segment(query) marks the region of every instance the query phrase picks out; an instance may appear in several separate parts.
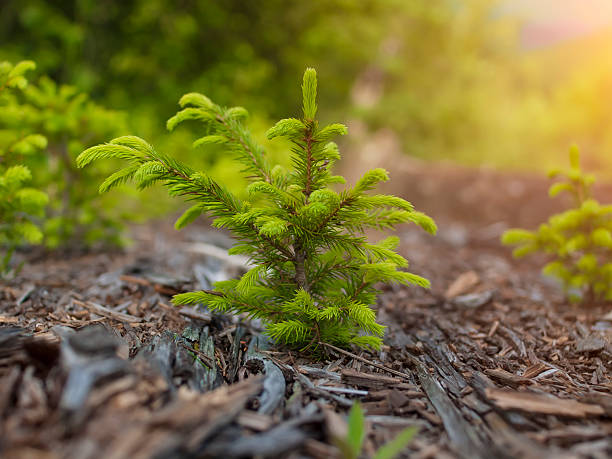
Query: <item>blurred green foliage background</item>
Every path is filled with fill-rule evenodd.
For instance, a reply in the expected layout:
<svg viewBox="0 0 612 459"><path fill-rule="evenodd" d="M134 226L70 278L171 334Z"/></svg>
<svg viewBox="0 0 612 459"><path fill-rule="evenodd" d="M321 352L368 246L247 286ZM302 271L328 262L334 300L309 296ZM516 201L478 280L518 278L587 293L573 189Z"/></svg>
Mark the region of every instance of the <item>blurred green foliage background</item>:
<svg viewBox="0 0 612 459"><path fill-rule="evenodd" d="M608 100L612 86L612 65L606 57L612 42L611 36L600 30L533 49L521 40L525 19L506 11L504 1L488 0L310 0L221 1L205 0L137 0L129 1L71 0L4 0L0 16L0 58L14 61L26 58L36 60L39 70L61 83L74 85L108 108L127 110L134 133L154 139L165 135L162 122L174 113L179 96L192 90L207 94L222 105L241 104L258 118L274 119L295 114L293 103L299 90L294 83L306 66L316 66L323 82L320 99L338 115L364 120L371 129L389 125L400 138L406 153L424 158L447 159L469 163L544 169L561 160L570 142L580 143L588 164L612 168L612 135L608 133ZM566 1L560 0L554 9L562 9Z"/></svg>
<svg viewBox="0 0 612 459"><path fill-rule="evenodd" d="M207 95L221 105L242 105L250 111L253 130L263 133L275 119L296 115L299 87L295 84L306 66L316 67L321 79L322 118L360 124L368 133L390 128L405 154L421 158L507 168L544 170L563 161L569 143L580 144L586 168L612 175L612 139L610 101L612 94L612 62L607 57L612 49L612 32L603 23L577 34L561 20L550 30L533 29L533 16L515 13L516 5L530 3L495 0L269 0L255 1L233 0L3 0L0 12L0 60L35 60L38 75L46 75L52 80L39 80L41 87L69 84L100 109L92 119L101 120L105 109L117 114L87 135L87 126L72 118L76 125L51 126L51 148L67 133L79 141L64 145L71 157L79 149L127 132L142 136L161 149L206 170L218 178L233 177L234 165L216 150L193 150L190 144L198 135L188 126L168 135L164 123L176 110L179 96L193 90ZM144 215L163 208L144 199L137 210ZM265 141L261 140L280 161L281 149ZM575 2L560 0L551 4L555 11ZM48 186L63 173L57 170L45 178ZM351 161L351 150L345 152L345 161ZM57 117L65 110L56 104ZM97 186L93 176L86 183Z"/></svg>

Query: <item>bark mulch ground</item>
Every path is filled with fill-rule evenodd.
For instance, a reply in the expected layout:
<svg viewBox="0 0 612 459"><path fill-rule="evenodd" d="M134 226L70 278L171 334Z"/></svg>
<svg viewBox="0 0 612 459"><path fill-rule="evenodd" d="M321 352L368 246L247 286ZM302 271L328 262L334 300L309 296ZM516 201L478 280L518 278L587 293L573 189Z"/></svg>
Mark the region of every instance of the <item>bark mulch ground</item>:
<svg viewBox="0 0 612 459"><path fill-rule="evenodd" d="M441 234L434 238L410 228L403 229L401 250L411 262L411 270L431 279L432 290L385 287L378 304L379 320L389 327L382 353L350 352L327 346L328 359L319 362L271 346L261 334L261 325L200 310L170 306L170 298L174 293L200 288L244 270L242 261L223 256L229 241L201 226L175 235L164 222L136 229L136 246L125 252L33 255L18 278L0 285L0 456L41 458L264 457L339 457L333 440L346 432L345 414L358 399L366 412L368 434L363 453L367 457L406 426L416 426L420 430L403 455L416 458L604 458L612 456L612 313L609 305L572 306L563 301L556 286L540 276L537 262L514 262L496 242L502 229L510 224L524 224L525 215L547 216L551 209L508 210L501 222L485 186L475 184L480 180L525 191L543 188L543 182L486 173L462 180L439 173L448 189L464 182L476 190L471 193L437 191L452 201L443 205L428 199L417 171L412 173L407 198L416 195L415 204L438 219ZM458 207L467 198L484 202L473 219Z"/></svg>

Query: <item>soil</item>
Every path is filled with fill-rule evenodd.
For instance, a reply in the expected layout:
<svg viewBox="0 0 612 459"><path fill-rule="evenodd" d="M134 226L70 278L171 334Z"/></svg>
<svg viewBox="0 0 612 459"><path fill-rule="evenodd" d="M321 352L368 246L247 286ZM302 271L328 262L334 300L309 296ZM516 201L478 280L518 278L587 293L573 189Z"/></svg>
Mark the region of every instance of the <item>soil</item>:
<svg viewBox="0 0 612 459"><path fill-rule="evenodd" d="M222 256L230 241L203 223L175 233L168 220L134 228L134 246L122 252L22 254L27 262L18 277L0 286L0 456L9 458L186 457L340 457L336 441L346 434L345 415L357 399L366 413L367 436L362 454L367 458L404 428L414 426L419 432L402 454L407 458L604 458L612 456L612 308L610 304L568 305L555 284L539 274L542 259L515 261L498 242L500 233L510 225L531 228L557 210L546 196L547 181L533 176L410 162L396 168L392 190L435 218L441 229L436 238L410 227L400 228L401 252L411 261L411 271L431 279L432 289L385 286L377 304L379 321L389 327L381 353L355 353L329 348L327 361L313 361L304 356L269 346L258 323L170 305L170 296L240 273L243 266ZM612 202L612 188L600 187L596 192L603 201Z"/></svg>

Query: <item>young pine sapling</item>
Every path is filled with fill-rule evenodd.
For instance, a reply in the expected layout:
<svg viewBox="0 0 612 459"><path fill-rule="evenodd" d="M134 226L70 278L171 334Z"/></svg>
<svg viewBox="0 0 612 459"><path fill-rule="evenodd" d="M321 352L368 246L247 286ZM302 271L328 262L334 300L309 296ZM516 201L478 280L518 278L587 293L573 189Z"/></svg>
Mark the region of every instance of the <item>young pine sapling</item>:
<svg viewBox="0 0 612 459"><path fill-rule="evenodd" d="M255 266L239 279L216 282L214 289L175 295L174 304L204 304L214 310L232 312L262 319L265 323L268 335L278 343L315 352L321 341L341 346L380 347L385 327L377 323L372 305L376 302L378 282L393 282L429 287L427 279L400 269L407 266L407 261L396 252L399 238L391 236L377 243L369 243L363 235L367 228L389 230L402 223L413 222L432 234L437 229L432 219L414 209L410 203L396 196L370 193L381 182L388 180L388 173L382 169L369 170L354 186L337 193L330 185L345 182L341 176L332 175L332 166L341 157L332 137L346 134L346 127L340 123L320 127L315 117L317 85L315 69L307 69L303 78L303 115L301 119L283 119L268 131L268 138L285 137L291 142L291 170L269 164L263 148L257 144L244 124L247 113L242 107L222 108L203 95L192 92L182 97L179 104L184 108L168 121L169 130L185 120L200 120L206 134L193 145L220 144L242 164L244 173L250 180L247 199L241 200L202 171L197 171L156 150L141 138L130 136L117 138L108 143L87 149L76 159L80 168L103 158L119 158L128 162L127 166L108 177L100 187L101 193L132 179L140 189L158 182L167 187L171 195L183 197L194 204L175 222L179 230L203 214L214 216L214 226L231 230L238 242L229 253L247 255Z"/></svg>
<svg viewBox="0 0 612 459"><path fill-rule="evenodd" d="M572 147L570 151L570 169L564 172L551 170L550 178L561 177L560 181L552 185L549 190L550 198L564 192L569 193L574 203L573 207L559 214L554 215L535 232L519 229L512 229L505 232L502 237L502 244L519 246L512 252L516 258L540 251L548 255L552 259L543 269L544 273L560 280L568 297L573 301L590 301L605 300L612 301L612 205L602 205L592 197L591 189L595 180L592 175L583 173L580 167L578 148Z"/></svg>

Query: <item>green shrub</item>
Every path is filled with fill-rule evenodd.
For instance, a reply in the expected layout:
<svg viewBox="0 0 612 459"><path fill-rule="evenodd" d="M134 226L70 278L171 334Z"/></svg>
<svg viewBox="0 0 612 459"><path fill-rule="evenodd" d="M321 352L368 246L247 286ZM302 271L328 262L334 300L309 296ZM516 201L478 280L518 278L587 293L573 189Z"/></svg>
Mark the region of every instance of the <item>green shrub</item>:
<svg viewBox="0 0 612 459"><path fill-rule="evenodd" d="M612 300L612 205L602 205L592 197L591 189L595 180L593 175L582 173L579 162L579 151L574 146L570 150L570 169L564 172L554 170L550 174L551 178L559 177L560 181L552 185L549 190L550 197L554 197L561 193L570 193L575 206L552 217L535 232L519 229L512 229L505 232L502 237L502 244L517 246L513 253L515 257L521 257L540 250L550 256L551 260L543 269L544 273L560 280L569 298L575 301Z"/></svg>
<svg viewBox="0 0 612 459"><path fill-rule="evenodd" d="M25 159L44 150L47 144L46 137L31 132L23 127L28 114L19 101L17 94L27 86L28 82L24 75L26 71L34 68L35 64L30 61L22 61L14 65L8 62L0 62L0 249L4 250L0 267L0 275L6 275L10 270L10 259L15 248L25 242L38 243L42 241L42 234L36 219L43 216L48 199L45 193L25 185L33 179L29 168L22 164Z"/></svg>
<svg viewBox="0 0 612 459"><path fill-rule="evenodd" d="M192 93L183 96L180 103L184 108L168 121L169 129L186 120L201 120L205 135L194 144L218 144L237 158L250 182L246 199L240 199L202 171L197 171L154 149L142 139L130 136L117 138L109 143L87 149L76 158L78 166L83 167L98 159L119 158L127 161L129 165L107 178L99 188L103 192L132 179L141 189L159 182L168 188L170 195L183 197L194 204L176 222L176 228L182 228L204 213L214 217L214 226L229 229L238 241L229 253L248 255L255 267L238 279L215 283L215 290L188 293L174 296L175 304L205 304L213 310L229 311L263 319L267 326L267 333L278 342L315 351L321 341L343 346L379 347L385 328L377 323L371 305L376 302L377 282L396 282L429 286L427 279L398 269L407 265L407 261L395 251L399 241L397 237L389 237L375 244L367 242L363 234L366 228L392 229L399 223L414 222L432 234L436 229L433 220L413 209L412 205L399 197L369 194L380 182L388 180L387 172L381 169L370 170L352 187L336 193L329 185L345 182L343 177L332 175L332 166L340 157L337 146L330 139L346 133L346 126L334 124L321 128L316 120L316 72L308 68L303 79L303 119L282 119L268 131L268 138L287 137L293 145L290 154L293 170L269 164L263 148L256 143L242 122L248 114L242 107L222 108L203 95Z"/></svg>
<svg viewBox="0 0 612 459"><path fill-rule="evenodd" d="M76 168L74 161L77 155L87 147L122 133L125 129L125 118L123 113L106 109L90 101L85 93L79 92L75 86L58 85L48 77L42 77L34 84L30 84L24 91L24 101L30 113L29 126L45 135L49 142L44 155L38 155L29 164L34 173L37 185L48 192L51 201L44 227L44 244L53 248L68 243L89 246L96 243L121 244L122 222L128 215L113 200L97 194L97 182L111 172L113 164L83 171Z"/></svg>

